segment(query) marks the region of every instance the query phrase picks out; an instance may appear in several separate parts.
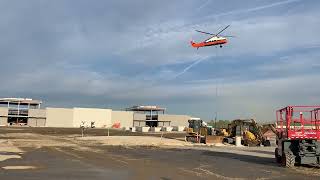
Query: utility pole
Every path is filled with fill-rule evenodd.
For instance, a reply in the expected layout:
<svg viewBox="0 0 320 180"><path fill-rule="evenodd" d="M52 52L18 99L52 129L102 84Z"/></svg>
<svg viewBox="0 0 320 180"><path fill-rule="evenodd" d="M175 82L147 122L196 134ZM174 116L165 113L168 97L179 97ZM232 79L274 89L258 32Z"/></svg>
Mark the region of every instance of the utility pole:
<svg viewBox="0 0 320 180"><path fill-rule="evenodd" d="M216 128L217 115L217 111L216 114L214 121L214 126L216 131L217 126Z"/></svg>
<svg viewBox="0 0 320 180"><path fill-rule="evenodd" d="M216 104L215 119L215 130L217 127L216 128L216 123L218 116L217 118L218 114L218 81L217 79L216 86L216 95L215 93L216 97Z"/></svg>

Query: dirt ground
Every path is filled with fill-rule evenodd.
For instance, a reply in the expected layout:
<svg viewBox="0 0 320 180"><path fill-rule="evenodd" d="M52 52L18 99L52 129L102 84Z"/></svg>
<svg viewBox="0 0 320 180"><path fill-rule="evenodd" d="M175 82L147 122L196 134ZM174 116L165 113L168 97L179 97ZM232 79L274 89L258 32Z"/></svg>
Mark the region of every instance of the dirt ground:
<svg viewBox="0 0 320 180"><path fill-rule="evenodd" d="M80 130L71 128L24 128L0 127L0 179L122 179L162 179L166 180L173 179L320 179L320 169L315 167L297 167L293 169L287 169L277 165L273 157L274 147L255 147L213 146L195 145L181 141L185 133L174 133L162 134L150 134L134 133L116 130L110 130L108 138L106 129L89 129L84 138L80 137Z"/></svg>
<svg viewBox="0 0 320 180"><path fill-rule="evenodd" d="M16 132L23 131L23 133L33 133L45 135L60 136L68 135L68 136L72 135L73 136L80 136L81 132L80 128L61 128L39 127L12 127L8 128L4 127L0 127L2 133L11 133ZM136 132L124 131L120 129L109 129L109 135L112 136L153 136L160 137L162 133L146 133ZM88 136L105 136L108 134L108 130L104 128L90 128L85 131L85 135ZM185 134L184 132L168 132L164 134L163 133L163 137L170 138L184 138Z"/></svg>

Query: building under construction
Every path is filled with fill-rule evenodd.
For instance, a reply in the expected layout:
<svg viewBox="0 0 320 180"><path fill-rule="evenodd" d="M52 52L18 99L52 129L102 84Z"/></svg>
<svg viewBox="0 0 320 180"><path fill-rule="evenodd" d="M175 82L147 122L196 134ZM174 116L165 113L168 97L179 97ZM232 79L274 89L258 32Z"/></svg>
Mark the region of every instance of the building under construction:
<svg viewBox="0 0 320 180"><path fill-rule="evenodd" d="M166 109L156 106L135 106L128 108L124 111L118 111L110 109L86 108L41 108L42 101L25 98L0 98L0 126L13 126L11 125L20 126L45 127L78 127L83 123L89 126L93 124L97 128L112 127L122 128L125 127L156 127L179 126L187 126L190 116L184 115L175 115L165 114Z"/></svg>
<svg viewBox="0 0 320 180"><path fill-rule="evenodd" d="M0 125L26 125L28 124L34 126L34 122L37 127L37 123L39 120L39 126L44 126L45 122L45 111L40 109L41 107L42 101L25 98L1 98L0 101Z"/></svg>

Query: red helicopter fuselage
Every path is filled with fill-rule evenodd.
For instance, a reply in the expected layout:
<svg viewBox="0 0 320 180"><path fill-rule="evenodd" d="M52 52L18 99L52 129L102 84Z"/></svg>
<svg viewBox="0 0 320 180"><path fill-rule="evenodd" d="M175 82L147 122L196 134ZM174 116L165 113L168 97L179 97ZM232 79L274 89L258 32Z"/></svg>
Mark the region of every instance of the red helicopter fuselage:
<svg viewBox="0 0 320 180"><path fill-rule="evenodd" d="M192 47L197 48L208 46L213 46L225 44L227 43L227 39L224 37L219 37L216 36L212 37L209 39L205 41L197 43L192 41L191 42Z"/></svg>

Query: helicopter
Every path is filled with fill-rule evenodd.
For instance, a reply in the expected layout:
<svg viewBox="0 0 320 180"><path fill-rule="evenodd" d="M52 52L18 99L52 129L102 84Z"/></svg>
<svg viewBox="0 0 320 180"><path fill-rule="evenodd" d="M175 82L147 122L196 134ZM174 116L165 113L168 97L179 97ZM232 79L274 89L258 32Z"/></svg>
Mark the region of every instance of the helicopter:
<svg viewBox="0 0 320 180"><path fill-rule="evenodd" d="M230 26L229 24L228 26L227 26L217 33L215 34L202 31L196 30L195 31L205 34L211 35L211 37L202 42L197 43L192 41L190 42L192 46L193 47L198 49L198 48L202 47L211 46L215 46L219 45L221 49L223 47L222 45L227 43L227 37L235 37L233 36L219 36L219 34L220 34Z"/></svg>

